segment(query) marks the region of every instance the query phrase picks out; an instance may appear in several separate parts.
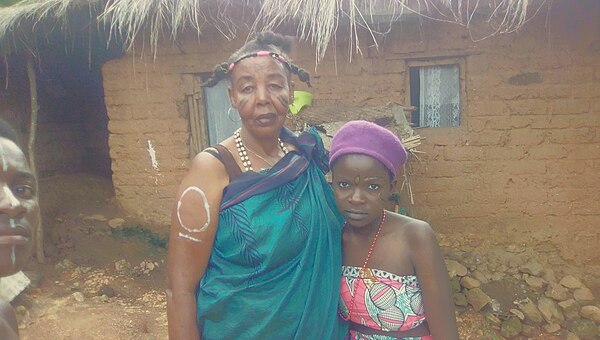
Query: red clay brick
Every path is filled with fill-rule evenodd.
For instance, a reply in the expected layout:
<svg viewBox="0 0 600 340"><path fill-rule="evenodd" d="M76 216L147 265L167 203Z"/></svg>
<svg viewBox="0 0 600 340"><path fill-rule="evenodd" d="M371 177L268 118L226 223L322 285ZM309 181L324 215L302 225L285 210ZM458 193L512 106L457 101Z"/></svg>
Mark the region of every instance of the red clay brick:
<svg viewBox="0 0 600 340"><path fill-rule="evenodd" d="M550 160L557 161L555 160L566 158L568 154L567 148L563 145L549 144L544 143L539 145L533 146L526 148L526 159L541 160Z"/></svg>
<svg viewBox="0 0 600 340"><path fill-rule="evenodd" d="M469 103L468 109L469 111L469 115L473 117L484 116L499 116L508 115L509 112L508 105L505 101L501 100L490 100L492 101L479 102L475 102Z"/></svg>
<svg viewBox="0 0 600 340"><path fill-rule="evenodd" d="M522 129L514 129L509 132L507 139L506 145L512 146L517 145L537 145L542 143L544 139L545 132L538 130L526 128Z"/></svg>
<svg viewBox="0 0 600 340"><path fill-rule="evenodd" d="M507 102L509 113L512 115L546 115L548 112L548 106L546 100L542 99L519 99Z"/></svg>
<svg viewBox="0 0 600 340"><path fill-rule="evenodd" d="M525 148L522 146L490 146L485 148L485 158L487 161L494 160L517 160L525 158Z"/></svg>
<svg viewBox="0 0 600 340"><path fill-rule="evenodd" d="M513 116L496 117L489 119L487 125L490 129L495 130L508 130L525 128L530 126L539 119L543 119L546 117L540 116Z"/></svg>
<svg viewBox="0 0 600 340"><path fill-rule="evenodd" d="M539 116L532 120L531 128L536 129L561 129L570 127L571 123L571 115L552 115L550 116Z"/></svg>
<svg viewBox="0 0 600 340"><path fill-rule="evenodd" d="M503 173L516 174L526 174L537 175L546 173L546 161L538 160L508 160L504 161L500 161L498 171Z"/></svg>
<svg viewBox="0 0 600 340"><path fill-rule="evenodd" d="M465 146L461 147L457 146L458 147L449 147L445 149L444 154L444 159L448 161L466 161L481 160L485 159L485 149L481 147L475 147Z"/></svg>
<svg viewBox="0 0 600 340"><path fill-rule="evenodd" d="M490 146L493 147L502 144L507 140L507 136L509 132L503 131L491 131L487 130L477 134L471 134L465 142L466 145L473 146L477 146L486 147Z"/></svg>
<svg viewBox="0 0 600 340"><path fill-rule="evenodd" d="M590 108L589 101L586 99L581 99L577 100L573 99L567 99L563 100L555 100L551 102L550 107L550 112L555 115L566 114L576 114L585 113L589 112Z"/></svg>

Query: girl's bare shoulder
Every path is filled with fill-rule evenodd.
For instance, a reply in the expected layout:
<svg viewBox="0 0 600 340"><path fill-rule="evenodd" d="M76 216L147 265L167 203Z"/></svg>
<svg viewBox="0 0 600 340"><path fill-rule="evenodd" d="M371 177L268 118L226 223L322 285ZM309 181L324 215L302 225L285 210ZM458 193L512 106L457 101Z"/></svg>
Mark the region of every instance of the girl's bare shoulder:
<svg viewBox="0 0 600 340"><path fill-rule="evenodd" d="M432 228L427 222L403 215L391 212L387 212L389 219L393 226L392 232L395 237L401 237L409 242L409 244L423 244L423 242L428 242L435 241L435 235Z"/></svg>

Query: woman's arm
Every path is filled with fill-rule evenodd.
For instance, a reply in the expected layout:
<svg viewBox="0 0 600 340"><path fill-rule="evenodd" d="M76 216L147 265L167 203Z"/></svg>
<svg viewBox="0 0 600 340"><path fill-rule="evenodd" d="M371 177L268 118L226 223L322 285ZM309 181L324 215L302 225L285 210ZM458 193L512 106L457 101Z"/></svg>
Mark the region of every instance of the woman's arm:
<svg viewBox="0 0 600 340"><path fill-rule="evenodd" d="M411 259L422 290L425 312L431 335L433 339L447 339L449 340L458 339L458 333L448 274L437 240L433 231L427 223L420 221L414 228L411 233L410 239L411 249Z"/></svg>
<svg viewBox="0 0 600 340"><path fill-rule="evenodd" d="M213 246L218 223L220 202L222 198L222 192L228 181L228 177L221 162L211 155L204 152L199 154L192 160L190 169L180 184L172 211L168 250L167 308L169 338L173 340L182 339L200 339L196 320L197 310L195 291L198 283L205 272Z"/></svg>

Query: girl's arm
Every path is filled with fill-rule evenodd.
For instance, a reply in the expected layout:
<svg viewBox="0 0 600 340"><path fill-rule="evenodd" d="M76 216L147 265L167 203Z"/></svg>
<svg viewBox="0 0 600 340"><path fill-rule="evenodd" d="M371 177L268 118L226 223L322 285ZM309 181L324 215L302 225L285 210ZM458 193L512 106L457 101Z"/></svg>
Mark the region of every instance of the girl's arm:
<svg viewBox="0 0 600 340"><path fill-rule="evenodd" d="M205 272L212 249L218 224L220 203L222 198L222 192L228 181L228 177L221 162L208 153L204 152L199 154L192 160L190 169L180 184L172 211L168 250L167 286L166 293L169 338L173 340L184 339L201 339L196 321L197 309L195 292L197 285Z"/></svg>
<svg viewBox="0 0 600 340"><path fill-rule="evenodd" d="M458 333L448 273L435 235L431 227L425 222L419 221L411 233L410 237L411 251L411 259L422 290L424 306L431 336L434 340L441 339L447 339L449 340L458 339Z"/></svg>

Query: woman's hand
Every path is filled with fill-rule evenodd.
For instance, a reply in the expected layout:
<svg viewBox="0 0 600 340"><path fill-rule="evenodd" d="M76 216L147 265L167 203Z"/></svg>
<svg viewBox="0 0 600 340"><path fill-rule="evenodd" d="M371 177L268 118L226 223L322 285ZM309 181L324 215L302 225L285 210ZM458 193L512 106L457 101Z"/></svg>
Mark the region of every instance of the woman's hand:
<svg viewBox="0 0 600 340"><path fill-rule="evenodd" d="M228 183L228 177L221 162L208 153L202 152L193 159L189 170L180 184L172 211L168 250L167 310L169 339L200 339L200 334L196 320L197 310L195 291L198 284L205 272L212 249L218 224L219 212L223 189Z"/></svg>

